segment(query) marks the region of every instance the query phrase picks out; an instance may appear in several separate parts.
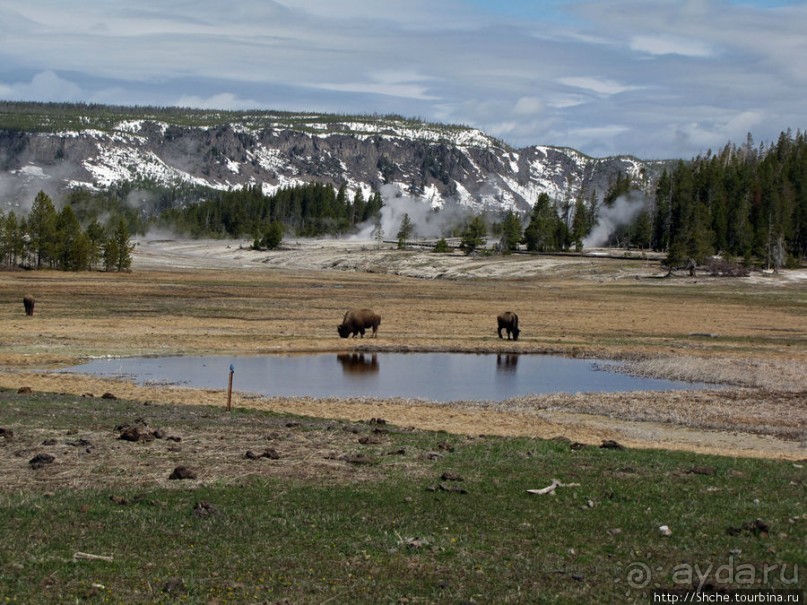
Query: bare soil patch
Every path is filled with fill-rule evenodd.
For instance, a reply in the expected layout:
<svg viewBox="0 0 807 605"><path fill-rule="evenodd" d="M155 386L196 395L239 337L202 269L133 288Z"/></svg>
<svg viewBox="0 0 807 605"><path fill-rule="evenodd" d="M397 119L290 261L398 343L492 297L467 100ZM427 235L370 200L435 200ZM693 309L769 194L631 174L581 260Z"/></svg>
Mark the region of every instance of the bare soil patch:
<svg viewBox="0 0 807 605"><path fill-rule="evenodd" d="M250 251L233 242L144 242L137 246L132 274L33 272L0 272L0 386L14 389L29 385L34 391L98 395L107 391L134 401L225 405L225 391L203 391L159 386L139 387L129 383L41 372L94 356L190 354L252 354L357 351L435 351L545 353L630 360L633 371L665 377L724 382L728 387L705 392L551 396L524 398L502 404L451 403L398 400L327 400L260 398L237 392L234 405L354 421L382 416L397 425L467 434L558 436L592 444L610 438L634 447L659 447L747 456L800 459L807 456L807 315L807 283L798 272L742 278L679 277L666 279L656 260L638 257L619 260L590 257L504 257L478 258L376 248L374 243L299 242L273 253ZM383 315L378 339L339 340L335 328L347 308L369 306ZM523 335L518 342L497 339L495 315L505 309L519 313ZM38 298L34 317L25 317L21 297L28 292Z"/></svg>
<svg viewBox="0 0 807 605"><path fill-rule="evenodd" d="M376 480L381 477L373 462L389 456L400 465L409 465L425 453L414 449L402 452L390 451L386 436L390 431L402 431L372 419L356 422L233 413L204 406L174 406L123 401L107 401L101 404L90 398L58 396L55 404L42 402L54 397L47 394L2 395L7 414L0 436L0 465L4 491L25 491L38 487L44 490L100 488L143 489L181 487L183 479L193 479L192 485L240 483L247 479L281 477L332 483ZM60 418L48 421L43 409L59 411ZM25 407L35 411L24 414ZM72 411L73 419L64 418Z"/></svg>

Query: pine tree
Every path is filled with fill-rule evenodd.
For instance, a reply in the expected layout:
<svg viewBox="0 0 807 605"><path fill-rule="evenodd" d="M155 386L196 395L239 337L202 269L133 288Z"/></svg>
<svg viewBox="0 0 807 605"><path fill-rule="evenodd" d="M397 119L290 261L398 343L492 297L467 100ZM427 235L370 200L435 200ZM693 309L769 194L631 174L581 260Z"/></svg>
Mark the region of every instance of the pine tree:
<svg viewBox="0 0 807 605"><path fill-rule="evenodd" d="M631 225L629 232L629 239L631 244L643 250L650 247L652 232L652 226L649 212L643 209L637 216Z"/></svg>
<svg viewBox="0 0 807 605"><path fill-rule="evenodd" d="M82 231L81 226L71 205L66 205L58 214L56 220L56 235L55 258L59 268L66 271L77 271L87 269L89 262L89 241L87 237Z"/></svg>
<svg viewBox="0 0 807 605"><path fill-rule="evenodd" d="M444 237L439 239L436 243L434 247L434 252L439 253L446 253L450 252L450 248L445 238Z"/></svg>
<svg viewBox="0 0 807 605"><path fill-rule="evenodd" d="M93 219L87 227L85 231L87 236L89 245L88 256L88 268L96 268L102 257L104 243L107 237L105 230L97 220Z"/></svg>
<svg viewBox="0 0 807 605"><path fill-rule="evenodd" d="M40 269L44 263L53 266L56 249L56 212L51 198L41 190L34 200L28 219L28 229L30 240L29 245L31 251L35 257L35 267Z"/></svg>
<svg viewBox="0 0 807 605"><path fill-rule="evenodd" d="M517 215L511 210L506 213L501 225L501 248L504 253L508 253L517 250L518 246L522 239L522 230L521 221Z"/></svg>
<svg viewBox="0 0 807 605"><path fill-rule="evenodd" d="M685 257L691 254L690 250L692 238L694 211L695 202L693 192L693 178L692 169L682 161L679 161L672 175L670 195L670 219L668 253L673 258Z"/></svg>
<svg viewBox="0 0 807 605"><path fill-rule="evenodd" d="M104 247L104 263L106 271L129 271L131 266L133 246L130 242L130 238L128 228L123 219L120 219L112 237L108 239Z"/></svg>
<svg viewBox="0 0 807 605"><path fill-rule="evenodd" d="M671 208L672 182L668 172L664 170L656 185L655 204L653 215L652 228L651 246L654 250L663 251L668 249L670 240Z"/></svg>
<svg viewBox="0 0 807 605"><path fill-rule="evenodd" d="M105 242L103 249L103 257L104 269L107 273L116 270L117 262L119 255L119 248L116 239L112 237Z"/></svg>
<svg viewBox="0 0 807 605"><path fill-rule="evenodd" d="M355 193L353 199L352 206L356 211L354 224L366 220L369 216L369 205L365 200L364 195L361 189L358 189Z"/></svg>
<svg viewBox="0 0 807 605"><path fill-rule="evenodd" d="M408 213L405 213L402 218L401 224L397 233L398 245L398 249L404 249L406 242L406 240L410 238L414 231L414 226Z"/></svg>
<svg viewBox="0 0 807 605"><path fill-rule="evenodd" d="M380 212L383 205L383 201L380 192L375 192L367 203L364 208L364 215L361 221L365 221L377 217Z"/></svg>
<svg viewBox="0 0 807 605"><path fill-rule="evenodd" d="M284 231L282 223L278 221L273 221L269 226L265 233L261 242L262 246L270 250L278 248L283 239Z"/></svg>
<svg viewBox="0 0 807 605"><path fill-rule="evenodd" d="M558 241L559 229L559 224L562 224L548 195L544 192L539 195L531 214L530 222L524 232L524 241L528 251L536 251L543 252L557 250L560 246Z"/></svg>
<svg viewBox="0 0 807 605"><path fill-rule="evenodd" d="M612 207L618 198L628 194L634 187L630 176L621 172L618 172L614 181L607 191L603 200L603 204L607 207Z"/></svg>
<svg viewBox="0 0 807 605"><path fill-rule="evenodd" d="M582 251L583 247L583 241L589 232L589 221L585 205L582 198L578 198L575 203L570 236L572 243L577 251Z"/></svg>
<svg viewBox="0 0 807 605"><path fill-rule="evenodd" d="M24 239L21 226L15 214L12 210L8 215L4 216L0 226L0 259L4 264L15 267L22 257L24 249Z"/></svg>
<svg viewBox="0 0 807 605"><path fill-rule="evenodd" d="M475 216L466 227L462 234L460 248L467 254L471 254L477 249L485 245L486 241L485 237L487 233L487 228L481 216Z"/></svg>

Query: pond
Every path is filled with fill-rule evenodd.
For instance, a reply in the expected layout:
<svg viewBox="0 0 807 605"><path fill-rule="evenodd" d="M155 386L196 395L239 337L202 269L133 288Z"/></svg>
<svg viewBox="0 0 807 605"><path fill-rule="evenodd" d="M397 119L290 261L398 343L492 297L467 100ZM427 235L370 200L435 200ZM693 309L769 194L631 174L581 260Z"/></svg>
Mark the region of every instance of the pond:
<svg viewBox="0 0 807 605"><path fill-rule="evenodd" d="M241 356L182 356L97 359L85 364L61 370L65 372L129 378L139 384L160 384L212 389L226 389L231 363L234 367L233 390L272 396L419 398L438 401L481 400L499 401L528 394L704 389L710 385L639 377L607 370L608 364L592 360L528 354L394 353L340 353L336 354Z"/></svg>

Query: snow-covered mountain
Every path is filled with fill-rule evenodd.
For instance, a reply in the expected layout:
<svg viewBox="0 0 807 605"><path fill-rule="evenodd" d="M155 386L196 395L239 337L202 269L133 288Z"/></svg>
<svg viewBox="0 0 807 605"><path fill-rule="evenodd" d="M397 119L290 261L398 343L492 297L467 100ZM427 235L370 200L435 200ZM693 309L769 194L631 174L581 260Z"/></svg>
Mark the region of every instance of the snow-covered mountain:
<svg viewBox="0 0 807 605"><path fill-rule="evenodd" d="M590 199L592 195L601 195L619 174L628 174L637 182L652 182L664 162L644 162L628 156L594 159L568 148L541 146L514 149L476 129L427 123L391 116L344 116L266 112L211 113L192 110L72 106L26 105L0 103L0 202L3 206L28 204L41 188L58 200L60 191L69 187L105 188L129 182L167 186L195 185L217 189L230 189L259 185L266 194L288 185L317 181L346 184L349 190L413 196L437 208L450 201L476 209L529 209L543 191L556 200Z"/></svg>

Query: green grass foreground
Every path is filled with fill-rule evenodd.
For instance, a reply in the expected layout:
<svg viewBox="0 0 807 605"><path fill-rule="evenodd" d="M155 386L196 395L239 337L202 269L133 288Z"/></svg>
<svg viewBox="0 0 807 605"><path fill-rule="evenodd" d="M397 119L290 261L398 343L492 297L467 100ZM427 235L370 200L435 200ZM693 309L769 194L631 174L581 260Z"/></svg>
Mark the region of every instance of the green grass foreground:
<svg viewBox="0 0 807 605"><path fill-rule="evenodd" d="M20 467L32 480L23 490L0 485L0 603L542 603L595 603L650 602L652 588L706 586L742 588L804 588L807 570L807 494L803 463L701 456L684 453L573 447L561 440L461 436L388 427L383 447L356 444L354 454L366 453L365 464L341 460L357 472L330 479L319 474L279 477L259 474L210 483L189 480L127 486L120 476L126 469L107 469L114 482L100 472L93 487L49 489L29 463L33 451L18 451L20 439L45 430L80 436L82 430L114 432L115 421L143 414L144 404L41 394L23 399L8 391L0 392L0 426L15 435L0 439L3 468ZM294 431L344 435L356 424L285 417L249 411L224 412L213 408L150 406L151 417L187 422L187 435L203 423L221 423L224 440L229 426L281 422ZM551 495L530 495L526 490L546 487L554 477L564 484ZM112 559L76 559L76 553L88 553ZM672 530L668 537L658 530L663 524ZM192 446L216 448L213 441ZM120 441L114 447L140 447Z"/></svg>

